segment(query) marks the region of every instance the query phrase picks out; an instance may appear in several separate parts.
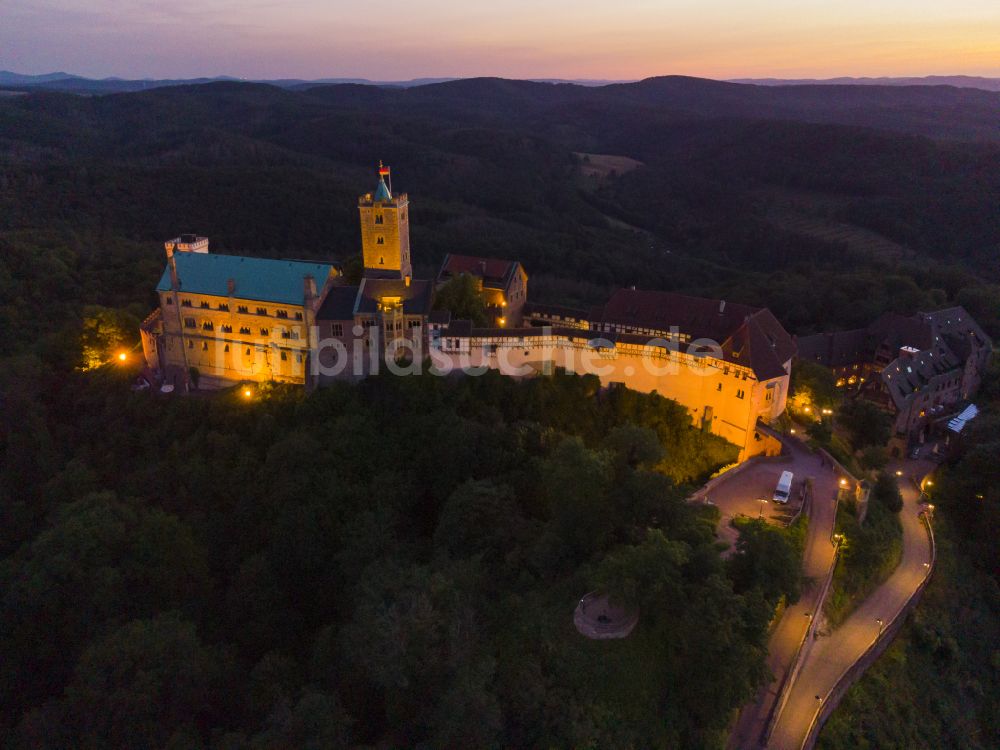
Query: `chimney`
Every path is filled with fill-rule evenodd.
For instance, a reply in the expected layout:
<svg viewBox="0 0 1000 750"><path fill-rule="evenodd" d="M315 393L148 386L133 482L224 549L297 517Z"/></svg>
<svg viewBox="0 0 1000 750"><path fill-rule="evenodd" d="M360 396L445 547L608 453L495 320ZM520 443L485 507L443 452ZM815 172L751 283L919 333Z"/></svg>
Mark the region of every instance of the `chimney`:
<svg viewBox="0 0 1000 750"><path fill-rule="evenodd" d="M165 242L166 253L168 260L173 258L174 254L178 251L177 242Z"/></svg>
<svg viewBox="0 0 1000 750"><path fill-rule="evenodd" d="M719 308L718 312L720 315L724 314L725 304L726 306L726 301L724 300L720 300Z"/></svg>
<svg viewBox="0 0 1000 750"><path fill-rule="evenodd" d="M229 296L233 296L235 292L236 284L234 277L227 279L227 292Z"/></svg>
<svg viewBox="0 0 1000 750"><path fill-rule="evenodd" d="M313 300L318 296L317 291L317 286L315 278L309 274L304 277L304 296L306 300Z"/></svg>
<svg viewBox="0 0 1000 750"><path fill-rule="evenodd" d="M406 288L410 287L411 283L411 276L408 274L404 276L404 284Z"/></svg>
<svg viewBox="0 0 1000 750"><path fill-rule="evenodd" d="M168 260L171 282L171 289L176 292L180 290L180 282L176 264L176 259L173 252L168 251Z"/></svg>

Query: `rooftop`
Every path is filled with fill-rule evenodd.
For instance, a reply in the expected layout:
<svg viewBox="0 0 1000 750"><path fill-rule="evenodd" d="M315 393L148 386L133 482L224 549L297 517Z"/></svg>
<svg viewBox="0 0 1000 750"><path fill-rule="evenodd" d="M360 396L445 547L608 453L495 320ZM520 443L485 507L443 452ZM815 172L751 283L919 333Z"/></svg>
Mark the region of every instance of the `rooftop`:
<svg viewBox="0 0 1000 750"><path fill-rule="evenodd" d="M486 285L493 282L504 286L520 264L518 261L453 254L447 254L438 277L439 282L460 274L466 274L482 278Z"/></svg>
<svg viewBox="0 0 1000 750"><path fill-rule="evenodd" d="M181 291L192 293L295 305L304 303L304 277L309 276L314 278L319 292L329 278L337 273L332 264L299 261L267 259L214 254L176 253L175 258ZM165 269L157 286L158 293L171 290L171 278L169 264ZM229 292L229 280L235 281L234 293Z"/></svg>
<svg viewBox="0 0 1000 750"><path fill-rule="evenodd" d="M621 289L616 291L605 305L591 311L591 320L614 325L668 332L673 326L693 339L707 339L718 343L722 347L724 360L753 369L759 380L767 380L787 374L783 366L796 354L795 342L769 310L721 300L693 297L670 292Z"/></svg>

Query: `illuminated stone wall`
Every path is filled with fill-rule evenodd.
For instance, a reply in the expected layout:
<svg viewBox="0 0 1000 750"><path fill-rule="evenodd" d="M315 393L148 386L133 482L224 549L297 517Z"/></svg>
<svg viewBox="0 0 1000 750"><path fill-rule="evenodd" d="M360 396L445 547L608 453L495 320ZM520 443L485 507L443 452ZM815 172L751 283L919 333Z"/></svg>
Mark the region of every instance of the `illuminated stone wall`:
<svg viewBox="0 0 1000 750"><path fill-rule="evenodd" d="M659 347L619 344L614 349L601 352L591 349L582 339L574 341L562 336L459 338L444 336L440 341L440 348L432 351L432 362L446 363L451 368L486 367L514 377L526 377L558 368L598 375L603 385L620 384L641 392L655 392L686 407L696 427L704 427L741 448L740 461L757 454L778 452L779 447L773 439L757 433L755 429L758 418L769 424L784 411L787 397L789 374L767 381L758 381L751 370L708 357L696 358L682 352L669 352Z"/></svg>
<svg viewBox="0 0 1000 750"><path fill-rule="evenodd" d="M182 292L172 292L160 292L162 331L160 351L164 366L183 368L195 367L207 385L222 385L245 381L261 382L270 380L306 384L308 356L311 347L309 327L314 324L314 312L307 304L292 305Z"/></svg>

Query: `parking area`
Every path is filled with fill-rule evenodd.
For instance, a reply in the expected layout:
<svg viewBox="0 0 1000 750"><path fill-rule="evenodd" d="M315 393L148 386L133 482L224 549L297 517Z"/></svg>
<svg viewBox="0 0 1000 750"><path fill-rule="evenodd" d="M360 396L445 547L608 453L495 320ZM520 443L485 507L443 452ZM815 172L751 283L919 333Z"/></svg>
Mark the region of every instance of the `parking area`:
<svg viewBox="0 0 1000 750"><path fill-rule="evenodd" d="M765 519L772 523L784 525L800 510L802 502L802 491L806 475L796 471L796 461L792 458L767 459L746 468L712 489L705 499L719 508L721 518L717 532L721 540L730 543L730 551L734 548L738 534L732 523L733 519L740 516ZM787 470L795 473L788 504L773 503L773 495L782 472Z"/></svg>

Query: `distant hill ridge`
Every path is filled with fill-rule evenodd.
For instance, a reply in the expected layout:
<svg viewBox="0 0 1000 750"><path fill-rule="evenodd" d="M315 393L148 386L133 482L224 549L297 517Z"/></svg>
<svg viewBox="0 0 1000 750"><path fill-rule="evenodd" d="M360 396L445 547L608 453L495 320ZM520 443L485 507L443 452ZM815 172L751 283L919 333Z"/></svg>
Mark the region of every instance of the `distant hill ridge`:
<svg viewBox="0 0 1000 750"><path fill-rule="evenodd" d="M313 79L284 78L278 79L248 79L229 76L208 76L192 78L160 79L127 79L119 77L96 79L63 72L33 75L0 70L0 86L43 88L73 93L118 93L181 85L194 85L226 81L264 83L284 88L299 89L324 85L353 84L386 87L409 88L463 80L477 80L473 78L449 77L425 77L406 80L376 80L363 78L337 77ZM744 78L717 82L772 87L818 85L873 86L948 86L979 89L989 91L1000 91L1000 78L955 75L949 76L899 77L842 77L823 79ZM598 87L641 82L631 80L533 78L524 80L536 83L569 84L586 87ZM687 76L662 76L643 79L647 81L665 78L705 81L714 80Z"/></svg>
<svg viewBox="0 0 1000 750"><path fill-rule="evenodd" d="M938 75L919 77L840 77L825 79L799 79L753 78L731 79L731 82L767 86L828 85L890 86L952 86L962 88L976 88L991 91L1000 91L1000 78L959 75L944 76Z"/></svg>
<svg viewBox="0 0 1000 750"><path fill-rule="evenodd" d="M313 79L284 78L280 79L251 79L228 76L210 76L185 79L127 79L119 77L96 79L63 72L58 72L36 75L21 74L10 71L0 71L0 86L42 88L70 93L121 93L173 86L226 82L264 83L284 88L298 89L322 85L351 84L386 87L408 88L458 80L463 80L457 77L426 77L404 80L384 81L361 78L340 77ZM593 79L530 79L540 83L571 83L582 86L601 86L624 81Z"/></svg>

